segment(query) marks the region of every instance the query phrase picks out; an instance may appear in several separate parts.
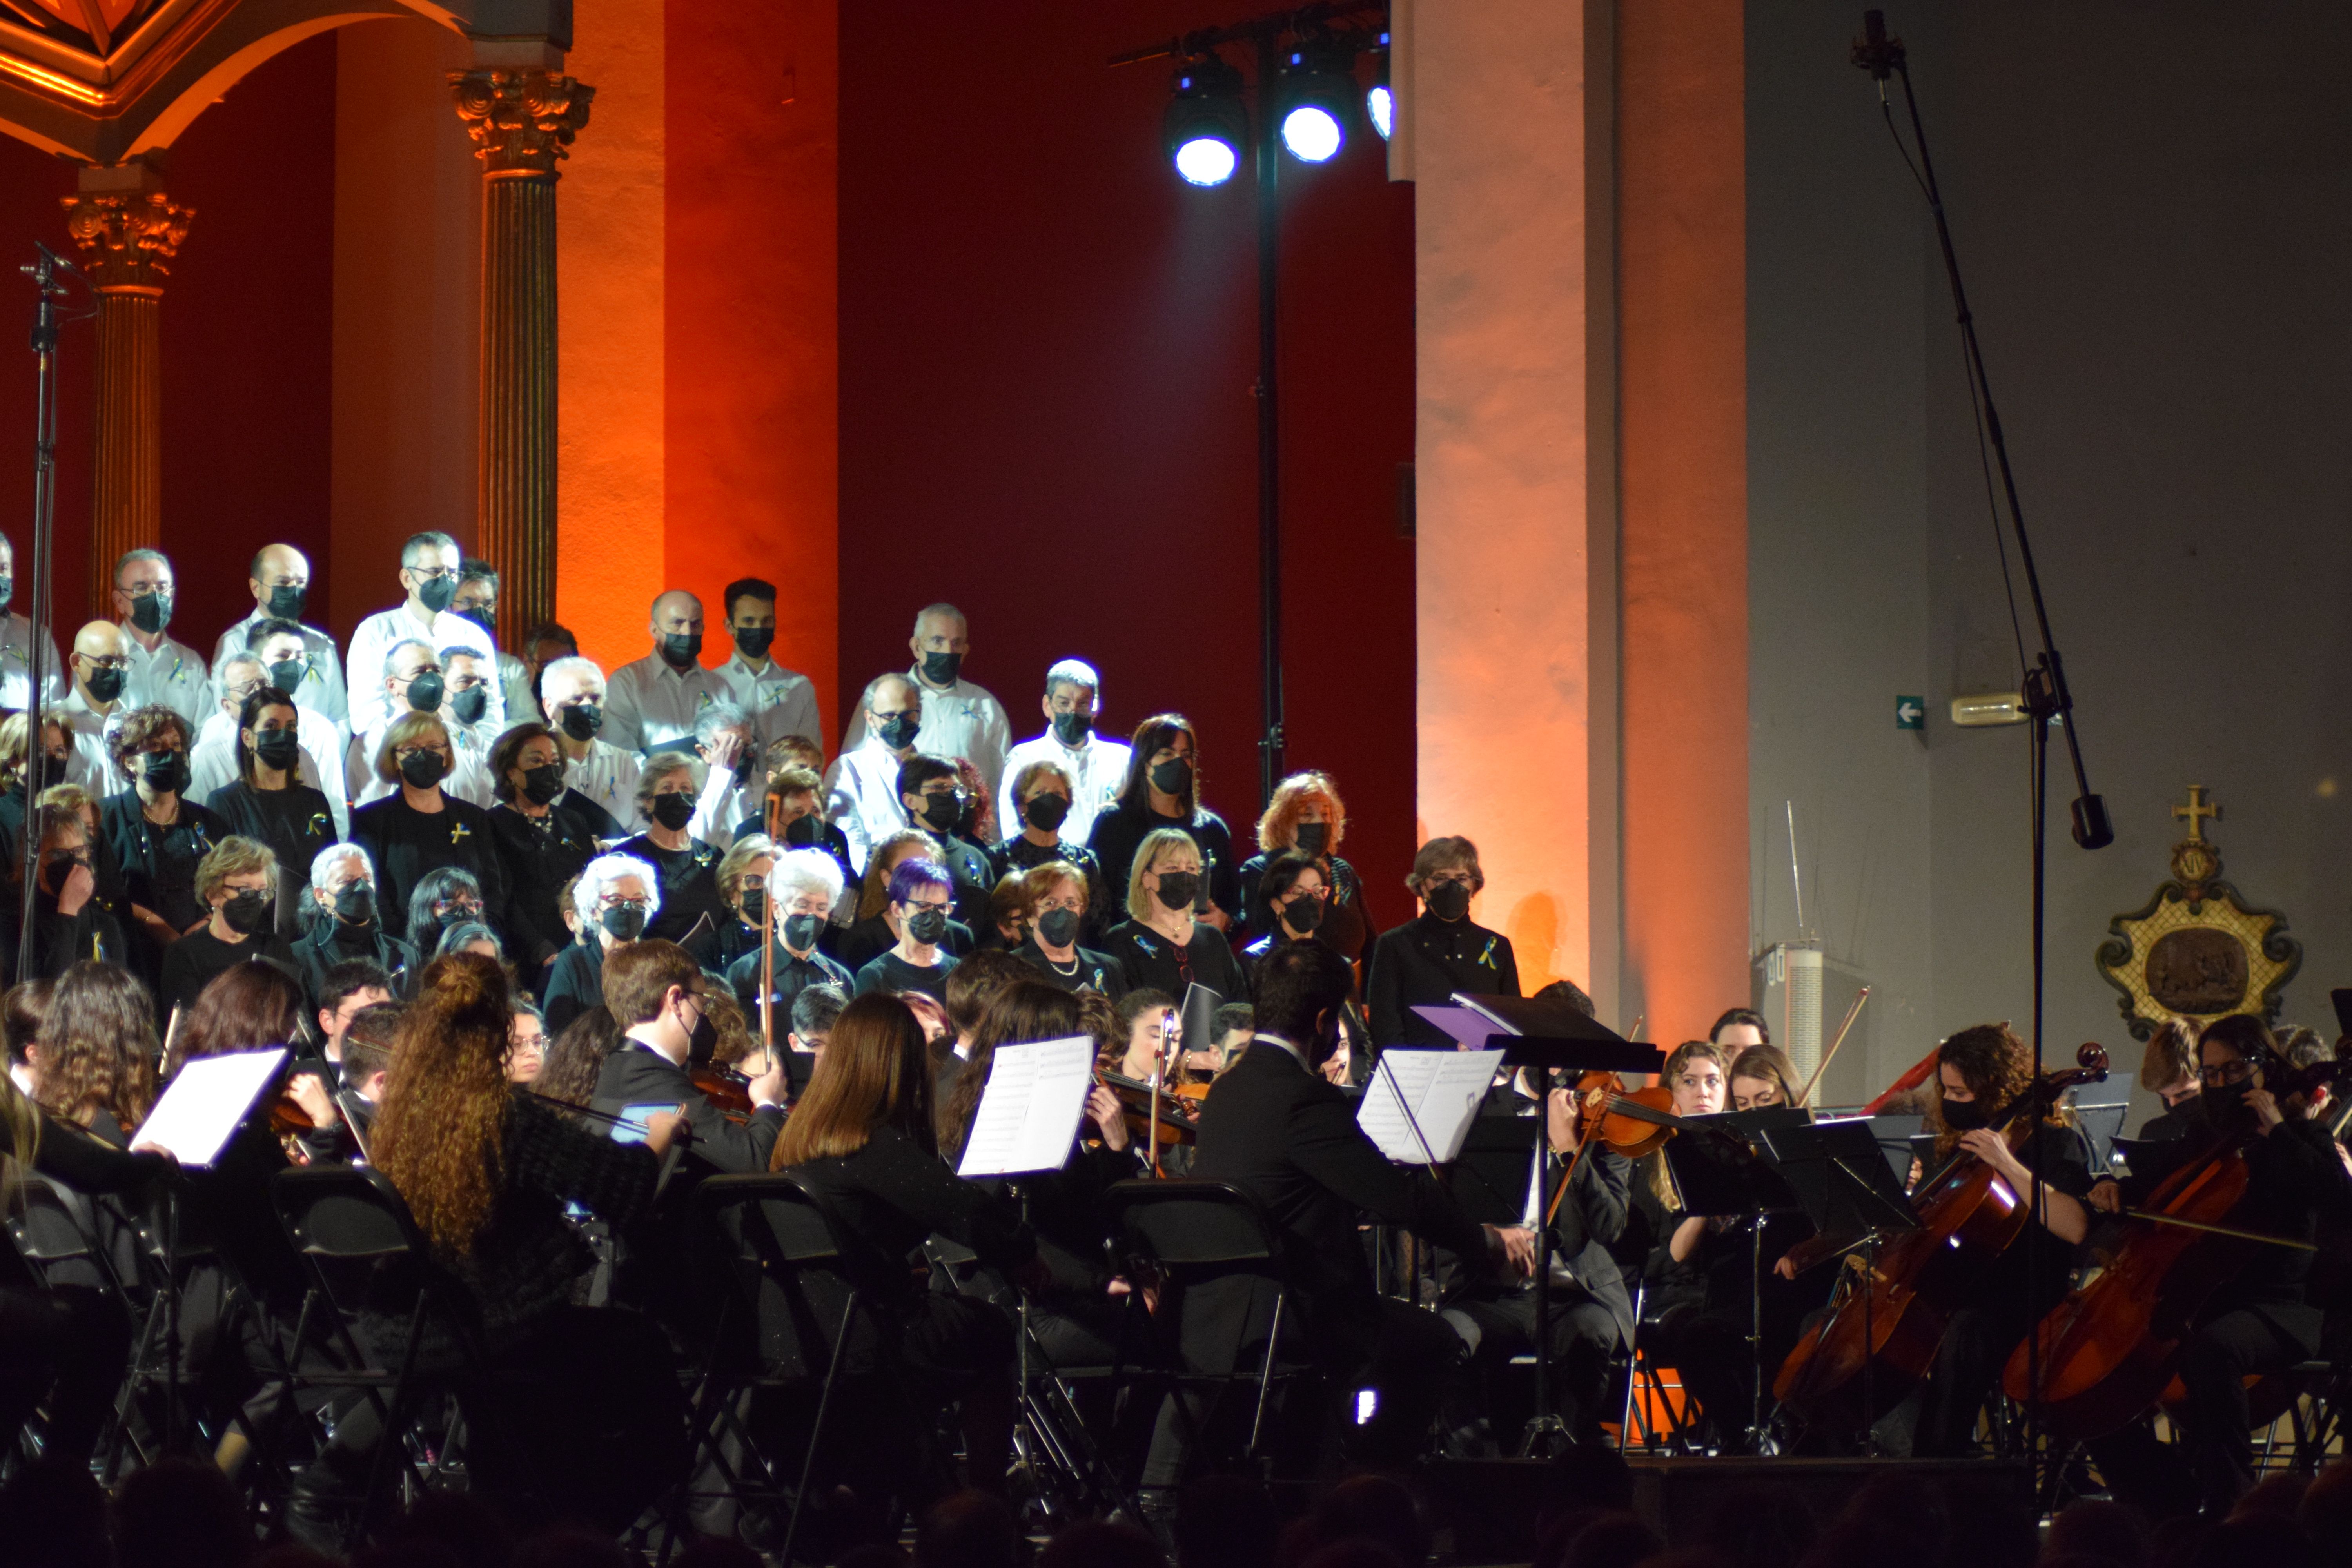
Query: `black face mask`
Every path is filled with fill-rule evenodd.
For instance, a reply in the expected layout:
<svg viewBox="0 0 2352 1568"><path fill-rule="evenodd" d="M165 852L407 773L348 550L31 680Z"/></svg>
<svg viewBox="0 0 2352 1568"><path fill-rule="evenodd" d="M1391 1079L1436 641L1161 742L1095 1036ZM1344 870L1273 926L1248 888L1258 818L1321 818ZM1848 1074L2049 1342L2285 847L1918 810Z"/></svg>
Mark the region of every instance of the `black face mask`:
<svg viewBox="0 0 2352 1568"><path fill-rule="evenodd" d="M1321 857L1328 839L1328 827L1326 823L1302 823L1296 827L1295 847L1298 851L1311 856Z"/></svg>
<svg viewBox="0 0 2352 1568"><path fill-rule="evenodd" d="M189 779L189 770L186 753L178 750L146 753L142 760L142 780L152 792L159 794L175 794L185 788Z"/></svg>
<svg viewBox="0 0 2352 1568"><path fill-rule="evenodd" d="M173 599L168 593L158 592L133 597L131 621L138 631L150 636L159 634L168 625L172 616Z"/></svg>
<svg viewBox="0 0 2352 1568"><path fill-rule="evenodd" d="M270 921L270 897L266 892L247 889L235 893L221 908L222 918L231 930L249 937L264 929Z"/></svg>
<svg viewBox="0 0 2352 1568"><path fill-rule="evenodd" d="M1035 933L1041 946L1052 948L1066 948L1071 945L1079 929L1079 916L1068 909L1055 908L1045 911L1038 916L1034 923Z"/></svg>
<svg viewBox="0 0 2352 1568"><path fill-rule="evenodd" d="M447 764L438 752L430 751L415 751L401 758L398 763L398 773L408 785L420 789L427 789L438 784L447 773Z"/></svg>
<svg viewBox="0 0 2352 1568"><path fill-rule="evenodd" d="M910 940L920 945L937 945L946 936L948 918L945 912L936 910L921 910L904 921L906 931Z"/></svg>
<svg viewBox="0 0 2352 1568"><path fill-rule="evenodd" d="M5 606L13 601L14 584L12 575L0 575L0 606Z"/></svg>
<svg viewBox="0 0 2352 1568"><path fill-rule="evenodd" d="M412 711L435 712L441 705L445 692L444 678L439 674L430 672L417 675L408 684L406 700Z"/></svg>
<svg viewBox="0 0 2352 1568"><path fill-rule="evenodd" d="M297 764L299 753L299 739L295 731L279 729L258 731L253 744L253 753L262 765L276 770L284 771L292 770Z"/></svg>
<svg viewBox="0 0 2352 1568"><path fill-rule="evenodd" d="M793 821L784 828L784 839L787 846L794 847L810 847L821 844L823 839L823 819L812 813Z"/></svg>
<svg viewBox="0 0 2352 1568"><path fill-rule="evenodd" d="M268 667L271 684L290 696L296 691L308 675L308 659L287 659L273 662Z"/></svg>
<svg viewBox="0 0 2352 1568"><path fill-rule="evenodd" d="M2247 1115L2246 1099L2253 1085L2251 1078L2233 1084L2206 1084L2200 1098L2205 1104L2205 1115L2215 1124L2224 1124Z"/></svg>
<svg viewBox="0 0 2352 1568"><path fill-rule="evenodd" d="M1323 910L1319 900L1303 897L1295 900L1282 910L1282 920L1291 930L1303 935L1314 931L1321 922Z"/></svg>
<svg viewBox="0 0 2352 1568"><path fill-rule="evenodd" d="M488 636L495 639L496 625L496 611L494 605L476 605L459 612L463 617L472 622Z"/></svg>
<svg viewBox="0 0 2352 1568"><path fill-rule="evenodd" d="M1093 721L1092 714L1082 712L1055 713L1052 718L1052 729L1057 740L1066 747L1076 748L1083 744L1091 731Z"/></svg>
<svg viewBox="0 0 2352 1568"><path fill-rule="evenodd" d="M702 649L703 637L700 632L666 634L659 638L658 650L664 660L674 668L682 670L696 663Z"/></svg>
<svg viewBox="0 0 2352 1568"><path fill-rule="evenodd" d="M739 903L741 921L748 926L757 928L764 923L767 906L767 892L765 888L756 884L740 889Z"/></svg>
<svg viewBox="0 0 2352 1568"><path fill-rule="evenodd" d="M269 617L299 622L306 607L307 586L280 584L269 589L265 611Z"/></svg>
<svg viewBox="0 0 2352 1568"><path fill-rule="evenodd" d="M419 602L432 613L437 615L447 610L454 599L457 584L455 578L445 575L425 581L417 590Z"/></svg>
<svg viewBox="0 0 2352 1568"><path fill-rule="evenodd" d="M904 750L914 744L919 731L920 721L919 715L900 713L880 717L874 729L887 745L894 750Z"/></svg>
<svg viewBox="0 0 2352 1568"><path fill-rule="evenodd" d="M561 766L552 763L523 770L522 795L532 804L541 805L549 805L562 793L565 787Z"/></svg>
<svg viewBox="0 0 2352 1568"><path fill-rule="evenodd" d="M773 643L775 634L773 627L739 627L734 630L733 638L739 649L747 659L756 663L763 659Z"/></svg>
<svg viewBox="0 0 2352 1568"><path fill-rule="evenodd" d="M1956 1101L1945 1097L1941 1101L1940 1111L1945 1126L1956 1132L1964 1132L1983 1128L1989 1124L1989 1111L1981 1100Z"/></svg>
<svg viewBox="0 0 2352 1568"><path fill-rule="evenodd" d="M1024 808L1024 820L1040 832L1055 833L1069 814L1070 801L1059 795L1048 792L1034 796Z"/></svg>
<svg viewBox="0 0 2352 1568"><path fill-rule="evenodd" d="M784 945L793 952L806 952L814 950L824 928L824 916L805 913L794 913L784 918L782 926L782 935Z"/></svg>
<svg viewBox="0 0 2352 1568"><path fill-rule="evenodd" d="M937 832L947 832L957 826L963 815L962 805L953 793L926 794L920 797L923 803L919 816L923 822Z"/></svg>
<svg viewBox="0 0 2352 1568"><path fill-rule="evenodd" d="M925 681L932 686L944 688L954 684L959 676L962 654L952 652L927 651L922 658L921 671Z"/></svg>
<svg viewBox="0 0 2352 1568"><path fill-rule="evenodd" d="M1196 872L1160 872L1155 896L1163 906L1172 910L1190 908L1194 904L1200 887L1200 879Z"/></svg>
<svg viewBox="0 0 2352 1568"><path fill-rule="evenodd" d="M84 679L89 700L100 705L110 704L120 698L127 682L127 670L110 667L91 669Z"/></svg>
<svg viewBox="0 0 2352 1568"><path fill-rule="evenodd" d="M559 713L562 729L566 735L576 742L590 741L600 731L604 721L601 705L592 701L582 701L560 710Z"/></svg>
<svg viewBox="0 0 2352 1568"><path fill-rule="evenodd" d="M608 906L602 912L599 919L604 931L617 942L632 942L638 939L646 928L647 912L643 906L625 903Z"/></svg>
<svg viewBox="0 0 2352 1568"><path fill-rule="evenodd" d="M375 898L373 885L362 881L352 881L337 891L333 906L336 918L343 923L355 926L363 926L373 923L375 916Z"/></svg>
<svg viewBox="0 0 2352 1568"><path fill-rule="evenodd" d="M677 831L685 827L693 816L694 800L686 794L674 792L653 796L648 808L650 818L666 830Z"/></svg>
<svg viewBox="0 0 2352 1568"><path fill-rule="evenodd" d="M718 1030L708 1011L707 1003L698 1006L696 1021L689 1034L689 1062L706 1064L712 1058L718 1040Z"/></svg>
<svg viewBox="0 0 2352 1568"><path fill-rule="evenodd" d="M1163 794L1181 799L1185 797L1194 775L1190 763L1181 759L1171 760L1153 764L1150 770L1150 781L1152 786Z"/></svg>
<svg viewBox="0 0 2352 1568"><path fill-rule="evenodd" d="M63 886L78 866L88 864L85 851L79 853L68 852L57 854L44 859L41 864L38 887L41 893L53 900L60 896Z"/></svg>
<svg viewBox="0 0 2352 1568"><path fill-rule="evenodd" d="M450 712L458 721L468 725L479 722L486 713L488 693L487 686L478 685L455 694L449 698Z"/></svg>
<svg viewBox="0 0 2352 1568"><path fill-rule="evenodd" d="M1449 880L1430 885L1424 895L1424 904L1429 912L1440 920L1448 921L1458 921L1465 917L1471 902L1471 892L1466 883Z"/></svg>

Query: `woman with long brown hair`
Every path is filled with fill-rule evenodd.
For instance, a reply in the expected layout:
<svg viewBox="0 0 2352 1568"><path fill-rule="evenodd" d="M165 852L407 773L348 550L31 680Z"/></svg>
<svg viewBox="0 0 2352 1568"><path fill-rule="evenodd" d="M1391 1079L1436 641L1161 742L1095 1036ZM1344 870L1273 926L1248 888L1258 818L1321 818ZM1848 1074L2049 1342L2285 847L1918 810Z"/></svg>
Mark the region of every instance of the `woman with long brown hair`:
<svg viewBox="0 0 2352 1568"><path fill-rule="evenodd" d="M121 1148L128 1142L128 1133L143 1121L154 1097L154 1062L159 1052L153 1008L147 989L127 970L86 959L72 964L56 983L42 1026L26 1053L34 1076L33 1100L47 1112Z"/></svg>
<svg viewBox="0 0 2352 1568"><path fill-rule="evenodd" d="M872 992L851 1001L835 1021L812 1079L772 1149L772 1168L791 1171L826 1205L835 1226L856 1240L851 1269L876 1314L855 1330L845 1363L854 1372L875 1355L877 1343L891 1343L918 1395L934 1404L959 1401L971 1485L994 1491L1003 1488L1010 1447L1014 1350L1013 1324L1003 1312L979 1300L923 1290L912 1282L901 1261L936 1233L971 1249L982 1267L998 1269L1022 1286L1042 1285L1047 1277L1034 1237L1009 1202L956 1176L939 1156L925 1037L912 1012L896 996Z"/></svg>
<svg viewBox="0 0 2352 1568"><path fill-rule="evenodd" d="M643 1315L570 1304L595 1258L564 1214L575 1203L620 1229L651 1210L660 1163L680 1119L668 1111L650 1117L643 1144L623 1144L510 1087L507 1073L514 993L501 967L478 953L451 953L426 965L404 1014L370 1147L435 1258L462 1289L485 1354L499 1373L496 1390L461 1389L474 1436L469 1456L489 1489L523 1489L560 1513L575 1510L617 1531L667 1482L664 1460L682 1460L678 1392L665 1336ZM373 1408L362 1403L340 1419L330 1449L299 1484L292 1522L298 1536L316 1544L332 1490L360 1475L382 1433ZM377 1355L394 1365L409 1350L404 1316L362 1316L362 1328ZM454 1344L429 1325L416 1363L427 1374L456 1369Z"/></svg>

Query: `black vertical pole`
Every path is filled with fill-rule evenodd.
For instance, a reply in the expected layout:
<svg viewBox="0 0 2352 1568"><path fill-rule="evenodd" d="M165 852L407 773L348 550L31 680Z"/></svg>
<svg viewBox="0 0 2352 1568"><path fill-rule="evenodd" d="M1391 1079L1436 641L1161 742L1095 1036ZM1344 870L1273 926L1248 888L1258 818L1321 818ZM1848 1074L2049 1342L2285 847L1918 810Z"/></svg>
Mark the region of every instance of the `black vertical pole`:
<svg viewBox="0 0 2352 1568"><path fill-rule="evenodd" d="M46 754L43 728L45 682L49 679L46 656L51 635L50 581L56 484L57 396L57 356L59 334L58 301L65 289L58 275L61 260L43 244L37 263L21 269L34 279L40 292L29 343L37 358L36 479L33 517L26 662L28 679L26 748L23 773L26 796L23 837L20 937L15 973L20 982L36 973L36 902L39 846L37 815L33 803Z"/></svg>
<svg viewBox="0 0 2352 1568"><path fill-rule="evenodd" d="M1269 800L1285 771L1284 700L1281 650L1281 571L1277 374L1278 188L1281 47L1274 28L1258 34L1255 168L1257 208L1258 313L1257 429L1263 734L1260 745L1262 800Z"/></svg>

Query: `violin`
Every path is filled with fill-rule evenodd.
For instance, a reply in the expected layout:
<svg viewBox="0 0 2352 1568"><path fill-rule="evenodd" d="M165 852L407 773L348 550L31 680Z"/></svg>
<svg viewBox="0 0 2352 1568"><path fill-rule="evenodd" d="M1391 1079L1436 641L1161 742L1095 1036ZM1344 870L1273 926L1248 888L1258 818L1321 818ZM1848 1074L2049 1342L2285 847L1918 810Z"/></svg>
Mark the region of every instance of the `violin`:
<svg viewBox="0 0 2352 1568"><path fill-rule="evenodd" d="M2268 1246L2318 1250L2304 1238L2266 1235L2240 1213L2251 1177L2246 1154L2259 1135L2250 1123L2242 1132L2219 1136L2211 1148L2167 1176L2126 1222L2132 1226L2102 1271L2062 1300L2012 1354L2002 1374L2005 1392L2022 1401L2029 1397L2038 1360L2042 1409L2054 1436L2081 1442L2108 1434L2177 1392L2179 1352L2202 1306ZM2271 1087L2281 1101L2352 1079L2352 1060L2316 1063Z"/></svg>
<svg viewBox="0 0 2352 1568"><path fill-rule="evenodd" d="M710 1064L688 1066L687 1070L690 1084L729 1121L740 1124L748 1122L754 1110L749 1090L750 1079L732 1068Z"/></svg>
<svg viewBox="0 0 2352 1568"><path fill-rule="evenodd" d="M1632 1090L1622 1089L1616 1073L1595 1070L1582 1075L1573 1091L1580 1114L1580 1138L1588 1143L1596 1140L1611 1152L1635 1160L1658 1151L1678 1131L1691 1124L1673 1112L1671 1089L1663 1084Z"/></svg>
<svg viewBox="0 0 2352 1568"><path fill-rule="evenodd" d="M2032 1224L2032 1205L2020 1200L1991 1165L1962 1150L1922 1183L1910 1200L1920 1228L1901 1233L1881 1247L1874 1269L1848 1285L1843 1297L1809 1330L1785 1360L1773 1386L1776 1398L1810 1418L1859 1425L1882 1414L1926 1376L1955 1311L1988 1264L2006 1251ZM2023 1146L2064 1089L2105 1079L2108 1063L2104 1047L2087 1043L2077 1051L2077 1068L2044 1073L1990 1120L2013 1151ZM1799 1261L1801 1268L1837 1251L1832 1241ZM1865 1384L1872 1390L1866 1411L1861 1394Z"/></svg>
<svg viewBox="0 0 2352 1568"><path fill-rule="evenodd" d="M1196 1086L1161 1087L1158 1097L1159 1142L1162 1144L1192 1145L1197 1142L1199 1097L1186 1091ZM1151 1084L1098 1068L1095 1076L1098 1084L1111 1090L1119 1101L1131 1136L1148 1141L1152 1137L1154 1095ZM1201 1094L1206 1093L1206 1086L1197 1086Z"/></svg>

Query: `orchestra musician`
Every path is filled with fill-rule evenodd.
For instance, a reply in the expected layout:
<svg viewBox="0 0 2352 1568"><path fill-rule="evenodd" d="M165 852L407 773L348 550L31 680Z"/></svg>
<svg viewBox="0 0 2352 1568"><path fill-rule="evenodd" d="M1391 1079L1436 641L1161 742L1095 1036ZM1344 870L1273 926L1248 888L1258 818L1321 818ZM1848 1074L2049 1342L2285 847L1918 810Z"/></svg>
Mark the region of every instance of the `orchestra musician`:
<svg viewBox="0 0 2352 1568"><path fill-rule="evenodd" d="M784 1071L781 1060L747 1086L753 1111L743 1123L731 1121L694 1085L687 1068L709 1060L717 1037L706 992L719 990L685 950L661 939L647 938L615 947L606 955L603 971L604 1004L625 1037L600 1068L593 1106L617 1114L625 1106L677 1105L692 1131L689 1159L709 1171L740 1173L764 1169L783 1120Z"/></svg>

